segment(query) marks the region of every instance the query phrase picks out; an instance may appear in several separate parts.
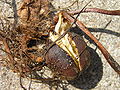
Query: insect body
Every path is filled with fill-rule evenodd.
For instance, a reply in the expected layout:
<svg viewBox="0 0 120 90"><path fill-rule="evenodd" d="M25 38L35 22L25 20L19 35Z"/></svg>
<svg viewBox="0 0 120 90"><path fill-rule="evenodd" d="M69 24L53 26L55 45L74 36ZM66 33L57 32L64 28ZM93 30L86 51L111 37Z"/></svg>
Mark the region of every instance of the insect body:
<svg viewBox="0 0 120 90"><path fill-rule="evenodd" d="M70 33L68 33L61 39L56 42L56 45L55 45L51 47L46 55L46 63L47 63L49 68L51 68L51 69L56 75L56 76L66 79L73 79L81 72L89 66L90 62L90 55L88 49L87 51L87 46L83 39L78 35L77 35L74 33L68 32ZM63 18L61 13L59 13L59 19L57 24L56 25L54 32L50 32L50 34L49 39L54 42L58 38L70 27L70 23L66 20L63 19L65 18Z"/></svg>

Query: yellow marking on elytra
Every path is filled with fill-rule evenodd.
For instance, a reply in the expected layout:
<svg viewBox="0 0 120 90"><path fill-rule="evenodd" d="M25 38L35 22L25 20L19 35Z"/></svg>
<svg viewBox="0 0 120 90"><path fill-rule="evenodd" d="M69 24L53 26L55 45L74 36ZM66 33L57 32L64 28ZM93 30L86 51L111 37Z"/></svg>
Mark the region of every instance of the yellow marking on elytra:
<svg viewBox="0 0 120 90"><path fill-rule="evenodd" d="M56 42L56 44L68 53L72 58L79 69L82 70L81 66L80 68L80 63L79 59L80 59L79 55L78 50L75 43L72 39L72 37L69 37L71 36L67 33L64 37ZM66 30L70 28L71 24L70 23L66 21L64 23L63 19L65 18L62 17L62 13L59 13L59 17L58 22L55 27L55 30L53 30L57 33L55 35L51 30L49 39L53 41L53 42L57 40L65 31Z"/></svg>

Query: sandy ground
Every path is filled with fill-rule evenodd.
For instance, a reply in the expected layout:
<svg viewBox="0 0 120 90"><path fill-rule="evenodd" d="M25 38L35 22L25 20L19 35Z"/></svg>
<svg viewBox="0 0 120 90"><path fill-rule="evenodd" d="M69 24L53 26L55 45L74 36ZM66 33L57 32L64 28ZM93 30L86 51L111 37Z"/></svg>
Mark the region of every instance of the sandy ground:
<svg viewBox="0 0 120 90"><path fill-rule="evenodd" d="M120 90L120 79L119 75L115 72L114 71L107 62L101 52L98 49L97 50L95 45L91 43L88 43L88 44L91 48L90 52L92 53L92 63L88 70L84 72L84 74L80 76L77 80L67 82L69 83L67 84L59 85L62 86L57 89L59 90ZM110 53L116 61L120 64L120 16L113 16L100 14L90 13L80 14L79 20L81 20L90 30L97 38L100 38L99 42L100 41ZM20 86L19 82L19 78L17 75L7 68L1 66L1 63L0 65L0 90L23 90ZM86 7L94 7L98 8L105 9L113 10L118 9L120 10L120 0L92 0L92 2ZM8 0L0 0L0 11L0 16L9 17L13 17L13 15L14 15L12 6L15 4L14 1L18 1L16 3L16 5L19 5L19 1L21 0L9 0L7 1L9 2L13 2L11 7L11 4L8 3L6 4L2 2L1 1L6 1ZM75 0L53 0L52 3L53 4L55 8L63 8L68 6L72 4ZM31 86L31 90L49 90L51 89L49 85L45 84L32 82ZM79 8L80 9L86 5L89 1L90 0L78 0L78 4L74 4L70 9L74 10ZM30 80L28 79L23 79L23 85L27 88L28 88ZM104 29L104 28L110 20L112 20L110 24ZM3 13L4 11L4 15Z"/></svg>

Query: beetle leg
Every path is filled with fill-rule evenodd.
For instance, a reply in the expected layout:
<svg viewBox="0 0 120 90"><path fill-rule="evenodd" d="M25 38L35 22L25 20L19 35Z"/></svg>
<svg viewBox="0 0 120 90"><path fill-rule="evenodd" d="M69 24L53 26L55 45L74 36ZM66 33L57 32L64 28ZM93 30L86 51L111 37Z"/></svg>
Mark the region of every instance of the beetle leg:
<svg viewBox="0 0 120 90"><path fill-rule="evenodd" d="M97 37L93 37L95 36L91 33L90 32L85 26L83 23L78 20L76 20L76 23L80 29L94 41L100 50L103 54L107 61L114 70L120 75L120 66L112 57L109 53L104 47L96 38ZM68 20L69 22L73 23L74 22L74 18L69 15L68 13L64 12L63 13L64 18Z"/></svg>
<svg viewBox="0 0 120 90"><path fill-rule="evenodd" d="M84 13L87 12L92 12L104 14L111 15L120 15L120 10L107 10L96 8L84 8L86 9L82 10L82 12L81 11L81 10L72 11L68 11L68 13L74 15L79 13L79 12Z"/></svg>

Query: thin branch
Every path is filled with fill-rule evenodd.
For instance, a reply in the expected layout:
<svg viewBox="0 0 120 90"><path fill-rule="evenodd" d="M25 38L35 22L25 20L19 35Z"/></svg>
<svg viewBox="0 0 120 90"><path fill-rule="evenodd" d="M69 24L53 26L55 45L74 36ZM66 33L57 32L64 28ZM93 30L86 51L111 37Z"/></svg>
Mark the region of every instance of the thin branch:
<svg viewBox="0 0 120 90"><path fill-rule="evenodd" d="M22 81L22 77L20 75L20 85L24 90L28 90L23 86Z"/></svg>
<svg viewBox="0 0 120 90"><path fill-rule="evenodd" d="M11 54L8 44L6 38L3 38L2 40L5 47L5 51L7 52L8 57L12 63L14 63L14 59L12 55ZM8 53L9 53L9 54L8 55Z"/></svg>
<svg viewBox="0 0 120 90"><path fill-rule="evenodd" d="M120 10L107 10L96 8L86 8L83 10L82 11L82 12L81 11L81 10L69 11L67 12L70 14L74 15L79 13L80 11L82 13L90 12L98 13L110 15L120 15Z"/></svg>

